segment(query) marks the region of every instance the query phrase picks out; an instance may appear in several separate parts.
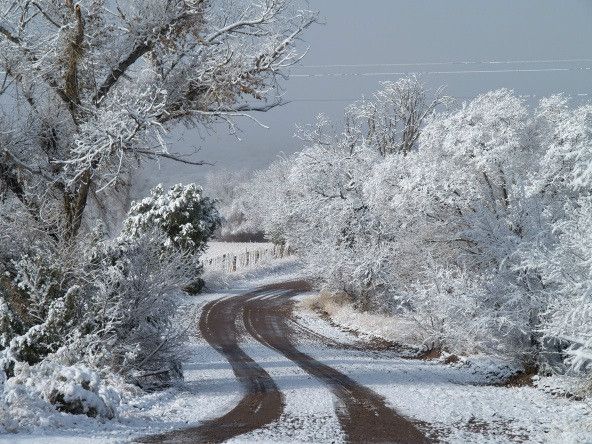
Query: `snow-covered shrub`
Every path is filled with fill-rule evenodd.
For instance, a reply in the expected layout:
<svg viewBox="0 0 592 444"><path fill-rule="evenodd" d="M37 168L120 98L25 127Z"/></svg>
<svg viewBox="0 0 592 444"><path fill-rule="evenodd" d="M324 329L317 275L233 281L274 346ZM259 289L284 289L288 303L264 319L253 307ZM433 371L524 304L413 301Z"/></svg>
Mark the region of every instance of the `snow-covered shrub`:
<svg viewBox="0 0 592 444"><path fill-rule="evenodd" d="M480 275L465 269L451 267L440 268L428 260L424 276L409 287L405 310L399 310L398 317L414 320L416 327L415 332L423 341L422 345L428 349L441 349L447 352L462 355L484 353L501 357L521 358L517 362L529 363L534 359L531 347L531 331L522 327L530 323L530 309L516 289L510 287L503 278L493 273Z"/></svg>
<svg viewBox="0 0 592 444"><path fill-rule="evenodd" d="M113 418L116 413L116 408L119 402L119 395L112 389L104 386L99 374L87 367L81 366L63 366L50 361L32 367L25 363L19 363L15 369L15 376L6 382L7 388L5 396L10 400L13 391L23 387L27 390L39 392L42 398L56 407L58 411L75 414L83 414L93 417L98 416L106 418Z"/></svg>
<svg viewBox="0 0 592 444"><path fill-rule="evenodd" d="M12 432L46 426L63 426L70 423L69 414L82 415L103 419L111 419L117 416L122 394L131 390L118 376L101 374L82 365L65 366L53 361L47 361L34 366L19 362L15 368L15 376L5 381L0 392L0 430Z"/></svg>
<svg viewBox="0 0 592 444"><path fill-rule="evenodd" d="M133 239L156 233L154 241L161 240L163 249L179 249L190 254L202 253L205 249L208 241L220 224L220 217L212 199L204 196L201 188L194 184L187 185L177 184L166 192L160 184L152 189L150 196L138 202L133 203L124 224L121 237Z"/></svg>
<svg viewBox="0 0 592 444"><path fill-rule="evenodd" d="M203 268L199 261L199 255L204 252L208 241L219 227L222 222L213 200L204 196L201 188L194 184L186 186L179 184L174 186L166 193L159 184L152 190L150 196L139 202L133 202L118 242L125 244L144 237L161 246L162 255L180 253L184 255L185 262L192 265L194 269L193 273L188 273L185 290L191 293L197 293L203 288L203 281L198 277Z"/></svg>
<svg viewBox="0 0 592 444"><path fill-rule="evenodd" d="M72 251L66 253L66 249L60 250L61 256L54 255L56 251L47 244L32 245L29 253L13 263L15 274L13 280L14 286L5 290L5 294L11 293L11 297L5 298L4 303L9 306L13 316L18 312L18 322L21 327L21 334L13 335L3 352L9 362L26 362L32 365L41 361L64 345L68 335L80 316L77 305L81 299L79 286L70 281L76 278L77 271L84 277L84 264L77 264Z"/></svg>
<svg viewBox="0 0 592 444"><path fill-rule="evenodd" d="M97 368L108 367L126 376L129 380L142 386L166 382L181 377L181 362L184 340L184 332L171 322L177 307L176 296L180 289L196 278L197 271L194 261L179 250L162 251L161 244L152 237L144 236L132 242L112 244L107 242L98 245L91 253L90 261L93 265L92 274L92 285L81 290L86 296L84 321L73 332L67 347L60 352L69 360L82 355Z"/></svg>
<svg viewBox="0 0 592 444"><path fill-rule="evenodd" d="M26 257L14 265L18 273L15 279L22 298L19 306L30 309L19 315L20 333L13 332L1 353L7 375L12 376L16 363L23 362L34 365L47 359L56 360L68 365L83 361L97 368L108 368L123 374L132 380L143 373L158 371L161 376L179 376L179 349L182 343L182 335L170 322L176 308L174 296L180 287L194 277L195 268L185 261L186 257L180 252L163 253L159 244L155 244L153 238L141 237L131 244L104 240L90 245L77 259L75 268L62 268L58 274L55 268L48 268L39 255L34 259ZM3 299L4 305L14 304L14 299ZM51 250L44 259L51 257Z"/></svg>
<svg viewBox="0 0 592 444"><path fill-rule="evenodd" d="M246 186L257 198L250 207L254 218L260 219L268 237L294 246L322 289L347 292L359 309L372 309L414 319L425 342L455 353L483 352L499 355L527 365L539 363L549 354L549 339L570 338L558 348L570 356L569 364L582 370L590 346L589 315L589 232L591 208L588 202L592 122L589 104L572 110L567 100L557 95L543 100L531 110L523 99L504 89L484 94L467 103L435 113L436 104L449 104L449 100L427 100L415 80L386 86L371 99L352 105L346 112L344 131L338 130L321 115L315 125L302 131L303 150L254 175ZM420 119L401 104L406 97L424 111ZM410 117L408 129L400 113Z"/></svg>
<svg viewBox="0 0 592 444"><path fill-rule="evenodd" d="M179 185L167 193L158 187L150 198L132 206L120 237L109 239L100 228L71 242L62 242L60 237L41 231L34 236L35 242L21 244L22 254L5 267L0 288L0 367L6 380L3 386L4 402L18 404L14 399L20 392L25 400L22 409L39 407L45 402L64 412L113 418L115 398L99 393L104 379L116 374L128 382L145 388L158 387L180 378L185 336L183 328L173 322L179 291L199 282L199 258L218 223L218 216L211 200L202 196L200 189L193 185L185 187ZM40 382L48 377L45 386Z"/></svg>

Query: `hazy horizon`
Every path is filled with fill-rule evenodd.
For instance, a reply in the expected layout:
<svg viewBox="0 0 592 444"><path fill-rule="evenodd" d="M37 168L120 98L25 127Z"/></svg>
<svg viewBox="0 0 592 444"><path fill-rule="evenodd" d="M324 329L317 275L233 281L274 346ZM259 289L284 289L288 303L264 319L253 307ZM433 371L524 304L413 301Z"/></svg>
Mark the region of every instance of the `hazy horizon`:
<svg viewBox="0 0 592 444"><path fill-rule="evenodd" d="M240 140L228 134L223 124L210 134L201 129L171 133L172 151L189 153L199 150L192 158L209 162L214 166L193 167L162 162L157 172L150 168L136 188L138 193L157 183L202 182L207 172L221 170L259 169L267 165L282 153L292 153L300 148L299 141L294 139L295 125L311 123L319 112L339 121L344 107L349 103L378 90L382 81L394 80L416 71L430 87L445 86L447 94L465 100L489 90L505 87L534 99L559 92L574 96L575 101L589 100L587 94L592 93L592 51L587 45L592 39L592 3L584 0L557 1L545 0L502 0L498 1L452 0L437 2L425 0L373 0L372 5L352 0L311 0L310 7L319 11L324 25L318 25L304 35L310 50L302 62L291 70L292 77L284 83L284 98L291 103L256 116L268 129L263 128L246 119L239 121Z"/></svg>

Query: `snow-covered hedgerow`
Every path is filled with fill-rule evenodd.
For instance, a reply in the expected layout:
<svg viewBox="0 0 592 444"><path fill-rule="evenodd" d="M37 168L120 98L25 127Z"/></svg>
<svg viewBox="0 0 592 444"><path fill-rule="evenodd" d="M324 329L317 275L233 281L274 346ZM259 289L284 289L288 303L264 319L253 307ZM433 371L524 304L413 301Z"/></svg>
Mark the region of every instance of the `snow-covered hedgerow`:
<svg viewBox="0 0 592 444"><path fill-rule="evenodd" d="M300 35L316 22L316 12L307 10L305 2L281 0L232 2L224 0L202 1L133 0L120 3L113 14L113 3L100 0L65 1L39 0L35 2L0 0L0 69L6 76L0 92L0 369L13 384L19 362L35 367L51 361L67 367L80 363L93 369L114 371L139 384L163 382L179 376L178 333L170 318L175 306L172 297L180 286L195 293L203 284L198 278L198 257L218 218L210 202L197 187L176 187L168 193L159 188L148 200L135 205L122 234L118 235L136 170L142 165L149 171L161 158L198 166L204 163L171 153L166 134L181 125L219 130L218 120L228 124L229 132L236 132L236 119L280 105L278 80L285 69L301 60Z"/></svg>
<svg viewBox="0 0 592 444"><path fill-rule="evenodd" d="M199 259L207 242L219 223L219 217L210 200L194 185L177 185L166 193L159 186L148 199L133 205L119 237L111 240L98 229L79 242L63 244L42 232L21 230L22 234L30 235L35 242L19 246L23 254L11 261L11 267L4 270L0 296L0 367L5 378L0 404L7 409L33 408L37 398L41 406L47 404L62 412L109 418L116 416L117 398L103 388L103 379L118 376L122 381L142 387L157 387L182 377L181 366L185 333L173 320L177 307L177 296L181 289L194 288L201 271ZM3 226L7 234L17 233L16 227ZM17 427L7 423L6 428Z"/></svg>
<svg viewBox="0 0 592 444"><path fill-rule="evenodd" d="M269 239L293 245L322 289L349 294L358 309L384 312L413 321L425 345L456 353L491 353L528 365L545 364L549 357L564 354L572 369L584 371L589 361L590 333L590 232L589 180L592 125L590 106L571 108L568 100L560 96L548 97L532 108L510 90L491 91L459 106L437 94L432 100L415 78L387 84L373 98L348 107L343 130L338 129L321 116L313 127L303 129L304 149L256 174L246 186L256 196L246 217L261 221Z"/></svg>

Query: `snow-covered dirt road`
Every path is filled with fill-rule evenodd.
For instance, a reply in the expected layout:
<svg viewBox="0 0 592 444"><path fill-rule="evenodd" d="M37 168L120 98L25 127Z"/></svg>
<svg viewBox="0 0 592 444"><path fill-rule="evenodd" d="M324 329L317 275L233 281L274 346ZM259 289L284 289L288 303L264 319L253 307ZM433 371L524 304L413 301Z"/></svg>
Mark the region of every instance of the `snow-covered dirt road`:
<svg viewBox="0 0 592 444"><path fill-rule="evenodd" d="M220 442L258 429L280 419L286 405L285 396L278 388L271 376L240 347L241 337L246 333L268 348L275 350L326 386L335 397L335 413L348 442L427 442L426 437L413 423L386 406L383 398L335 369L298 350L290 338L309 333L293 321L293 296L309 290L306 282L298 281L267 286L245 294L211 302L203 308L200 323L200 331L208 343L227 358L244 390L244 396L235 408L228 413L216 419L208 421L197 427L149 437L140 441L145 442ZM320 342L334 343L333 340L316 335Z"/></svg>
<svg viewBox="0 0 592 444"><path fill-rule="evenodd" d="M143 394L122 403L118 419L100 422L80 415L69 418L64 424L13 435L0 436L0 443L38 444L71 443L113 444L137 442L321 443L362 442L410 442L497 443L516 442L549 443L592 443L592 410L585 400L579 401L551 394L535 387L506 387L493 384L485 364L480 367L404 358L400 347L341 329L299 303L314 295L292 269L244 282L240 288L183 299L179 321L193 332L184 369L185 381L163 392Z"/></svg>
<svg viewBox="0 0 592 444"><path fill-rule="evenodd" d="M207 343L226 359L242 389L242 396L227 412L204 421L194 426L139 438L140 442L403 442L587 442L582 422L589 421L587 405L570 400L555 398L532 387L512 388L490 385L484 376L469 369L452 368L441 363L402 359L398 350L366 342L314 316L295 309L295 301L308 292L308 286L302 280L269 285L212 300L202 308L199 323L200 332Z"/></svg>
<svg viewBox="0 0 592 444"><path fill-rule="evenodd" d="M309 289L305 282L293 281L269 285L212 300L204 306L200 317L199 328L204 339L227 360L242 388L242 396L228 412L192 427L141 438L142 442L400 442L588 442L589 407L585 403L552 396L533 387L512 388L491 385L483 374L468 368L455 368L436 362L402 359L398 350L363 340L297 308L295 301L303 298Z"/></svg>

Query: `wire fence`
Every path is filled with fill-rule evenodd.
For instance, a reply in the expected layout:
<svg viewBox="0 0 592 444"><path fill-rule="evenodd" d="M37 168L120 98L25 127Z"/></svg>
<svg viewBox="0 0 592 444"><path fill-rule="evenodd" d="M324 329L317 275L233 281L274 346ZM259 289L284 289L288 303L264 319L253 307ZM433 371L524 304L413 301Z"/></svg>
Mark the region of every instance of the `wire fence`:
<svg viewBox="0 0 592 444"><path fill-rule="evenodd" d="M209 258L204 261L204 266L206 269L231 273L251 268L278 259L289 257L294 255L294 251L290 246L284 245L271 245L267 247L249 250L238 253L227 253L220 256Z"/></svg>

